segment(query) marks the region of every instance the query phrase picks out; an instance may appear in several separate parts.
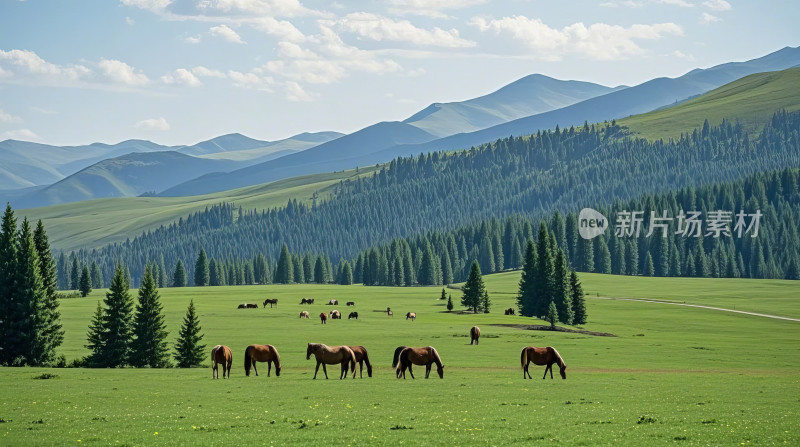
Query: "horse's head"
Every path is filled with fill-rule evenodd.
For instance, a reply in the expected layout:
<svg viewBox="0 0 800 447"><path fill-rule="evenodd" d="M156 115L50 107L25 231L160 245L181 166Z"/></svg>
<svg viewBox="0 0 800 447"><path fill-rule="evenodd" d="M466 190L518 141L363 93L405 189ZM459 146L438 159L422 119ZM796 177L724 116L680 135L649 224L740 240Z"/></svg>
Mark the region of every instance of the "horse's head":
<svg viewBox="0 0 800 447"><path fill-rule="evenodd" d="M276 364L276 376L280 377L281 367Z"/></svg>
<svg viewBox="0 0 800 447"><path fill-rule="evenodd" d="M562 379L566 379L566 365L564 365L560 367L560 374L562 378Z"/></svg>
<svg viewBox="0 0 800 447"><path fill-rule="evenodd" d="M309 360L311 355L313 351L312 348L312 344L310 343L308 343L307 352L307 360Z"/></svg>
<svg viewBox="0 0 800 447"><path fill-rule="evenodd" d="M440 365L442 366L437 366L437 372L440 378L443 379L444 365Z"/></svg>

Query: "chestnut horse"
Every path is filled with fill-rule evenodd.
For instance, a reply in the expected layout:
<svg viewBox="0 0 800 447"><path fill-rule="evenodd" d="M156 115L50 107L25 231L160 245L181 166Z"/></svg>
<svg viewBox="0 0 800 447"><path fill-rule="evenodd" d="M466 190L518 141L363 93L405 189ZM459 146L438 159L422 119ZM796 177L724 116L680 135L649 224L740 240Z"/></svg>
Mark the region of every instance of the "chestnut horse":
<svg viewBox="0 0 800 447"><path fill-rule="evenodd" d="M212 370L212 378L218 378L218 364L222 363L223 374L223 378L229 378L232 361L232 354L231 350L228 346L218 345L211 350Z"/></svg>
<svg viewBox="0 0 800 447"><path fill-rule="evenodd" d="M309 319L309 313L307 311L303 311L299 313L299 318L302 318Z"/></svg>
<svg viewBox="0 0 800 447"><path fill-rule="evenodd" d="M342 364L340 380L347 376L347 368L348 363L355 374L355 368L356 358L353 350L346 346L328 346L324 344L316 343L308 343L307 352L307 360L309 360L313 352L317 362L315 372L313 379L317 379L316 378L320 364L322 365L326 380L328 378L325 364Z"/></svg>
<svg viewBox="0 0 800 447"><path fill-rule="evenodd" d="M424 348L412 347L407 347L400 352L396 372L397 379L401 376L405 379L405 371L407 368L413 379L414 379L412 368L412 364L421 365L426 365L426 373L425 378L427 379L430 373L432 364L436 363L438 376L443 379L443 370L444 366L438 353L435 348L429 346Z"/></svg>
<svg viewBox="0 0 800 447"><path fill-rule="evenodd" d="M365 362L367 367L368 373L368 377L372 377L372 368L371 364L369 360L368 353L365 347L361 346L348 346L353 352L355 356L356 361L359 365L359 374L360 378L363 378L363 368ZM355 370L353 370L353 378L355 378Z"/></svg>
<svg viewBox="0 0 800 447"><path fill-rule="evenodd" d="M411 319L413 322L416 318L416 313L414 312L408 312L406 316L407 321L409 319Z"/></svg>
<svg viewBox="0 0 800 447"><path fill-rule="evenodd" d="M473 343L473 341L476 345L479 344L480 331L480 327L475 326L471 328L470 333L471 340L470 345L474 344Z"/></svg>
<svg viewBox="0 0 800 447"><path fill-rule="evenodd" d="M244 363L246 376L249 376L251 363L257 377L258 375L256 366L256 362L268 362L268 378L270 374L273 361L276 369L276 376L280 376L281 367L279 354L275 347L271 345L254 345L247 346L245 353L245 359Z"/></svg>
<svg viewBox="0 0 800 447"><path fill-rule="evenodd" d="M272 309L273 305L277 306L278 300L279 299L265 299L263 303L263 307L265 308L268 303Z"/></svg>
<svg viewBox="0 0 800 447"><path fill-rule="evenodd" d="M529 346L524 348L521 353L521 363L523 370L523 378L532 378L529 372L529 363L534 363L534 365L547 365L544 372L543 379L545 379L548 371L553 379L552 366L555 362L559 366L562 379L566 379L566 365L562 358L556 349L552 347L537 347Z"/></svg>
<svg viewBox="0 0 800 447"><path fill-rule="evenodd" d="M322 312L319 317L320 317L321 321L321 324L326 324L327 319L328 317L326 313L324 312Z"/></svg>

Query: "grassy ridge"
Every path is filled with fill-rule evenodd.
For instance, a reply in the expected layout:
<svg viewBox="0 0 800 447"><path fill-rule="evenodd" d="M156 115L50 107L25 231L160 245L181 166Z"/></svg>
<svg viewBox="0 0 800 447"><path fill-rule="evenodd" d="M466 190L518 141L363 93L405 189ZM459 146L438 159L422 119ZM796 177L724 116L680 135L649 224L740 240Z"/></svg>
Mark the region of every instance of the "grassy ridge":
<svg viewBox="0 0 800 447"><path fill-rule="evenodd" d="M330 192L329 188L342 180L359 176L373 171L374 167L360 168L358 173L354 170L304 176L222 192L195 196L179 197L141 197L100 199L17 211L18 216L25 216L34 221L42 219L47 229L53 249L70 250L80 248L90 248L136 236L147 230L171 223L194 212L223 201L233 202L246 208L266 209L285 205L291 198L309 204L315 191L322 198L326 198Z"/></svg>
<svg viewBox="0 0 800 447"><path fill-rule="evenodd" d="M218 343L230 345L235 356L231 380L211 381L209 368L189 370L88 370L0 369L0 380L13 386L0 387L1 414L0 435L3 445L62 445L66 443L104 445L118 443L154 445L243 443L308 444L323 439L329 445L375 444L511 445L538 441L568 445L632 445L676 443L690 445L755 443L796 445L800 440L797 428L800 359L795 355L800 323L658 304L588 298L589 330L615 333L618 337L597 337L572 333L529 331L495 324L541 323L535 320L501 315L502 309L513 305L519 272L486 276L495 312L476 315L445 312L439 288L398 288L314 285L165 289L161 291L168 326L174 338L189 299L194 297L208 348ZM750 295L753 309L767 313L798 313L800 301L791 297L785 281L749 281L722 288L712 279L684 286L684 279L662 278L639 285L636 278L583 274L585 289L610 296L674 298L676 294L718 305ZM305 344L310 341L331 344L363 344L368 348L376 371L372 379L336 381L337 368L328 369L332 380L312 380L314 362L305 360ZM394 348L399 345L435 345L445 362L445 379L422 380L423 369L416 367L417 380L396 380L388 364ZM543 367L532 369L535 380L522 382L518 351L525 345L556 346L569 364L567 380L539 380ZM82 354L86 328L100 291L85 299L64 300L61 308L67 335L64 351L70 359ZM242 352L249 343L271 343L279 349L285 367L281 377L244 377ZM332 321L322 327L315 315L333 308L323 304L332 298L355 301L360 320ZM261 301L267 296L280 299L275 309L237 310L237 303ZM483 335L480 346L469 346L468 329L473 325L481 326ZM315 297L317 305L299 306L300 297ZM310 309L312 320L298 320L298 312ZM406 311L418 312L415 323L402 318ZM49 380L33 380L44 372L59 375ZM379 312L389 306L396 312L392 319ZM352 308L336 306L346 315ZM455 303L461 295L452 290Z"/></svg>
<svg viewBox="0 0 800 447"><path fill-rule="evenodd" d="M748 131L758 132L777 110L784 109L791 111L800 109L800 91L797 87L800 83L800 68L793 68L782 71L754 74L725 85L703 95L675 106L619 120L619 124L628 127L633 133L652 140L662 138L678 138L680 134L690 132L707 118L711 126L719 125L723 119L733 120L738 119Z"/></svg>

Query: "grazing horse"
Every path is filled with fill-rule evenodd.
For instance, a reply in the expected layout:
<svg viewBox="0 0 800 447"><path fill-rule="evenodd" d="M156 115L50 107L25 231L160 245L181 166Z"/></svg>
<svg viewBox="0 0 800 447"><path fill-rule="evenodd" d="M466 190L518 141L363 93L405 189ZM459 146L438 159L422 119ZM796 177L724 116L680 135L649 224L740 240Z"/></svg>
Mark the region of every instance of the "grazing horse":
<svg viewBox="0 0 800 447"><path fill-rule="evenodd" d="M314 299L312 298L302 298L300 304L312 304L314 303Z"/></svg>
<svg viewBox="0 0 800 447"><path fill-rule="evenodd" d="M273 305L277 306L278 300L279 299L265 299L263 303L263 307L266 308L266 305L269 304L272 309Z"/></svg>
<svg viewBox="0 0 800 447"><path fill-rule="evenodd" d="M472 345L474 341L475 345L479 344L480 332L480 328L476 326L475 326L471 328L470 332L470 336L471 340L470 345Z"/></svg>
<svg viewBox="0 0 800 447"><path fill-rule="evenodd" d="M408 312L406 316L407 321L409 319L411 319L413 322L416 318L416 313L414 312Z"/></svg>
<svg viewBox="0 0 800 447"><path fill-rule="evenodd" d="M368 373L368 377L372 377L372 368L371 364L369 360L368 353L365 347L361 346L348 346L353 352L355 356L356 361L359 365L359 374L360 378L363 378L363 368L365 362L367 367ZM355 370L353 370L353 378L355 378Z"/></svg>
<svg viewBox="0 0 800 447"><path fill-rule="evenodd" d="M308 343L307 352L307 361L313 353L317 362L315 372L313 379L317 379L316 378L320 364L322 365L326 380L328 378L325 364L342 364L340 380L347 376L347 368L349 364L353 373L355 372L356 357L352 349L347 346L329 346L318 343Z"/></svg>
<svg viewBox="0 0 800 447"><path fill-rule="evenodd" d="M351 312L348 317L348 319L354 319L352 318L358 319L358 312Z"/></svg>
<svg viewBox="0 0 800 447"><path fill-rule="evenodd" d="M394 314L393 313L388 307L387 310L387 315L391 317L393 317Z"/></svg>
<svg viewBox="0 0 800 447"><path fill-rule="evenodd" d="M426 365L426 373L425 378L427 379L430 373L432 364L436 363L438 376L443 379L443 370L444 366L438 353L435 348L429 346L424 348L412 347L407 347L400 352L396 373L397 379L402 375L405 380L405 371L407 368L413 380L414 378L412 368L412 364L421 365Z"/></svg>
<svg viewBox="0 0 800 447"><path fill-rule="evenodd" d="M247 303L246 306L246 308L251 309L258 309L258 307L256 303Z"/></svg>
<svg viewBox="0 0 800 447"><path fill-rule="evenodd" d="M562 379L566 379L566 368L567 366L556 349L552 347L537 347L529 346L524 348L521 353L521 362L523 370L523 378L532 378L529 372L529 363L534 363L534 365L547 365L544 372L543 379L545 379L548 371L553 379L552 366L555 362L559 366Z"/></svg>
<svg viewBox="0 0 800 447"><path fill-rule="evenodd" d="M299 313L299 318L302 318L309 319L309 313L307 311L303 311Z"/></svg>
<svg viewBox="0 0 800 447"><path fill-rule="evenodd" d="M237 308L238 309L243 309L247 308L247 305L243 303L244 304L239 304Z"/></svg>
<svg viewBox="0 0 800 447"><path fill-rule="evenodd" d="M513 308L509 308L504 311L505 316L506 315L515 315L515 310Z"/></svg>
<svg viewBox="0 0 800 447"><path fill-rule="evenodd" d="M400 346L396 348L396 349L393 356L392 367L392 368L396 368L398 365L400 353L407 347L405 346Z"/></svg>
<svg viewBox="0 0 800 447"><path fill-rule="evenodd" d="M328 317L326 313L324 312L322 312L319 316L321 320L321 324L326 324L326 322Z"/></svg>
<svg viewBox="0 0 800 447"><path fill-rule="evenodd" d="M341 319L341 313L337 310L332 310L329 315L331 319Z"/></svg>
<svg viewBox="0 0 800 447"><path fill-rule="evenodd" d="M329 305L338 305L338 300L334 299L331 299L328 304Z"/></svg>
<svg viewBox="0 0 800 447"><path fill-rule="evenodd" d="M346 304L346 306L355 306L355 303L352 301L348 301Z"/></svg>
<svg viewBox="0 0 800 447"><path fill-rule="evenodd" d="M256 366L256 362L268 362L268 378L270 374L273 361L276 369L276 376L280 376L281 367L279 354L275 347L271 345L254 345L247 346L245 353L245 359L244 363L246 376L249 376L251 363L257 377L258 375Z"/></svg>
<svg viewBox="0 0 800 447"><path fill-rule="evenodd" d="M218 369L218 364L222 363L223 374L223 378L229 378L232 361L232 352L228 346L218 345L211 350L212 370L212 378L219 378Z"/></svg>

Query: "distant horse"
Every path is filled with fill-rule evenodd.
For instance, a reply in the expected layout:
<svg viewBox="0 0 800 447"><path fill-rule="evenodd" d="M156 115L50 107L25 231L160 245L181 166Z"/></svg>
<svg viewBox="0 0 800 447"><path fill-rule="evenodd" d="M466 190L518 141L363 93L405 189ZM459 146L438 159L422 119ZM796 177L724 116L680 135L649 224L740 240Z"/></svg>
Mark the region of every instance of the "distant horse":
<svg viewBox="0 0 800 447"><path fill-rule="evenodd" d="M312 304L314 303L314 299L312 298L302 298L300 304Z"/></svg>
<svg viewBox="0 0 800 447"><path fill-rule="evenodd" d="M348 317L348 319L358 319L358 312L351 312Z"/></svg>
<svg viewBox="0 0 800 447"><path fill-rule="evenodd" d="M534 365L547 365L544 372L543 379L545 379L548 371L553 379L552 366L555 362L559 366L562 379L566 379L566 365L562 358L556 349L552 347L537 347L529 346L524 348L521 353L521 363L523 370L523 378L532 378L529 372L529 363L534 363Z"/></svg>
<svg viewBox="0 0 800 447"><path fill-rule="evenodd" d="M246 376L249 376L251 363L257 377L258 375L256 366L256 362L268 362L268 378L270 374L273 361L276 369L276 376L280 376L281 367L279 354L275 347L271 345L254 345L247 346L245 353L245 359L244 363Z"/></svg>
<svg viewBox="0 0 800 447"><path fill-rule="evenodd" d="M332 310L329 315L331 319L341 319L341 313L337 310Z"/></svg>
<svg viewBox="0 0 800 447"><path fill-rule="evenodd" d="M321 324L326 324L326 322L328 317L326 313L324 312L322 312L319 316L321 320Z"/></svg>
<svg viewBox="0 0 800 447"><path fill-rule="evenodd" d="M305 311L301 311L303 312L300 312L299 318L304 318L309 319L309 312Z"/></svg>
<svg viewBox="0 0 800 447"><path fill-rule="evenodd" d="M433 364L437 364L437 374L443 379L443 370L444 366L438 353L432 346L422 348L412 347L408 347L402 350L399 355L398 364L396 368L396 375L399 379L401 375L405 380L405 372L407 368L413 380L414 378L412 368L412 364L421 365L426 365L426 373L425 378L428 378Z"/></svg>
<svg viewBox="0 0 800 447"><path fill-rule="evenodd" d="M504 311L505 316L506 315L515 315L515 310L513 308L509 308Z"/></svg>
<svg viewBox="0 0 800 447"><path fill-rule="evenodd" d="M367 367L368 373L368 377L372 377L372 368L371 364L369 360L368 353L365 347L361 346L349 346L353 352L355 356L356 361L359 365L359 374L360 378L363 378L363 368L365 362ZM353 378L355 378L355 369L353 372Z"/></svg>
<svg viewBox="0 0 800 447"><path fill-rule="evenodd" d="M232 352L228 346L218 345L211 350L212 370L212 378L218 378L218 364L222 363L223 374L223 378L229 378L232 361Z"/></svg>
<svg viewBox="0 0 800 447"><path fill-rule="evenodd" d="M272 309L273 305L277 306L278 302L278 299L265 299L263 303L263 307L266 308L266 305L269 304Z"/></svg>
<svg viewBox="0 0 800 447"><path fill-rule="evenodd" d="M470 333L471 340L470 345L474 344L473 343L473 341L476 345L479 344L480 331L480 327L475 326L471 328Z"/></svg>
<svg viewBox="0 0 800 447"><path fill-rule="evenodd" d="M387 315L391 317L393 317L394 314L393 313L390 308L387 307Z"/></svg>
<svg viewBox="0 0 800 447"><path fill-rule="evenodd" d="M338 300L334 299L331 299L328 304L329 305L338 305Z"/></svg>
<svg viewBox="0 0 800 447"><path fill-rule="evenodd" d="M392 367L392 368L396 368L398 364L399 360L400 353L407 347L405 346L400 346L396 348L396 349L393 356Z"/></svg>
<svg viewBox="0 0 800 447"><path fill-rule="evenodd" d="M409 319L411 319L413 322L416 318L416 313L414 312L408 312L406 316L407 321Z"/></svg>
<svg viewBox="0 0 800 447"><path fill-rule="evenodd" d="M347 366L349 364L354 374L356 359L354 352L347 346L329 346L317 343L308 343L307 352L307 361L313 353L317 361L314 378L315 380L320 366L322 364L326 380L328 378L325 364L342 364L340 379L347 377Z"/></svg>
<svg viewBox="0 0 800 447"><path fill-rule="evenodd" d="M243 309L247 308L247 305L243 303L244 304L239 304L237 308L238 309Z"/></svg>
<svg viewBox="0 0 800 447"><path fill-rule="evenodd" d="M346 306L355 306L355 302L352 301L348 301L346 304Z"/></svg>
<svg viewBox="0 0 800 447"><path fill-rule="evenodd" d="M251 309L258 309L258 307L256 303L247 303L246 306L246 308Z"/></svg>

